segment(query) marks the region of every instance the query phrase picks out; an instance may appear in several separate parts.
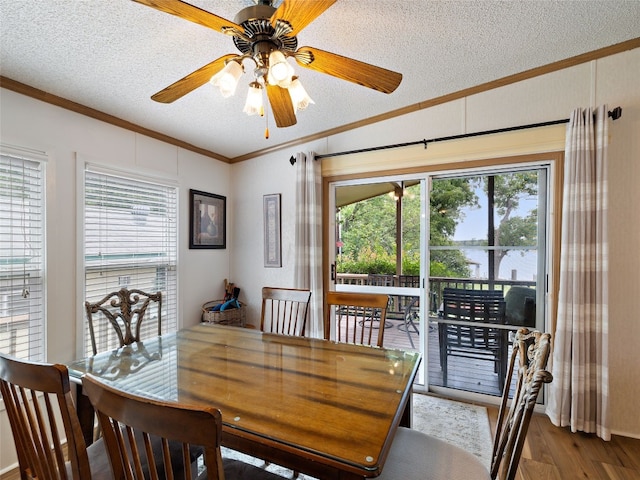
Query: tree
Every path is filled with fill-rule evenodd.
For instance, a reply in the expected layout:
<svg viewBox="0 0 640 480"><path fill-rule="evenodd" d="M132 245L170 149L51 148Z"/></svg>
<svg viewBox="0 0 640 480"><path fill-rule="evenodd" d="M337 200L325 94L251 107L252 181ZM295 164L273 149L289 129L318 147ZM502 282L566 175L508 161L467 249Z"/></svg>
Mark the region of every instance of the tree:
<svg viewBox="0 0 640 480"><path fill-rule="evenodd" d="M338 221L343 245L338 263L338 272L361 273L379 273L394 274L396 269L396 200L390 195L385 194L341 207ZM452 247L448 249L431 249L429 276L469 278L470 274L468 260L462 251L460 242L453 241L454 235L467 210L480 206L477 192L484 191L488 196L487 176L433 180L430 195L430 247ZM524 215L516 215L524 198L538 195L538 176L536 171L525 172L503 173L493 175L494 189L493 205L496 214L494 245L509 247L535 246L537 241L537 210L533 210ZM420 265L420 184L406 187L402 197L403 217L403 273L413 275L418 274ZM511 249L495 249L494 270L498 274L501 262ZM474 245L487 245L486 226L480 240L473 241Z"/></svg>
<svg viewBox="0 0 640 480"><path fill-rule="evenodd" d="M338 272L395 274L396 236L396 199L385 194L341 207L339 211L338 222L340 226L340 240L342 244L338 267ZM430 225L431 243L438 246L453 245L452 237L457 224L461 220L463 207L477 205L477 199L470 179L449 179L435 182L430 199ZM418 274L420 262L420 184L406 188L403 197L403 274ZM469 277L469 271L466 258L462 252L452 250L448 251L433 251L431 256L430 275Z"/></svg>
<svg viewBox="0 0 640 480"><path fill-rule="evenodd" d="M494 175L494 206L496 214L500 217L494 229L495 246L512 246L517 247L537 245L537 209L533 209L527 216L513 216L520 206L521 200L528 196L538 196L538 175L536 171L528 171ZM502 260L508 253L510 249L496 249L494 259L494 272L498 274ZM484 182L484 189L487 193L487 182Z"/></svg>
<svg viewBox="0 0 640 480"><path fill-rule="evenodd" d="M360 253L367 249L371 251L395 255L395 200L387 195L380 195L372 198L341 207L339 211L340 233L340 239L343 243L342 254L355 260L359 259Z"/></svg>
<svg viewBox="0 0 640 480"><path fill-rule="evenodd" d="M432 188L430 194L430 246L454 246L453 238L456 228L462 219L464 207L474 207L478 205L478 199L473 189L474 179L470 178L456 178L452 179L444 179L432 182ZM430 276L446 276L468 278L470 274L467 259L461 250L431 250L430 259Z"/></svg>

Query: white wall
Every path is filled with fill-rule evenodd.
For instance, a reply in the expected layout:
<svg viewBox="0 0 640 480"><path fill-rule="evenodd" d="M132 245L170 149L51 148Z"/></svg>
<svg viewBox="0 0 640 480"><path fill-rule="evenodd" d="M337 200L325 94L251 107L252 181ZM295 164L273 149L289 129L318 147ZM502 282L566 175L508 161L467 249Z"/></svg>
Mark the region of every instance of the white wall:
<svg viewBox="0 0 640 480"><path fill-rule="evenodd" d="M229 260L233 251L234 240L233 227L228 230L227 243L230 247L225 250L188 250L188 205L190 188L227 196L229 211L234 211L234 198L230 179L231 169L229 165L129 131L24 96L4 89L0 89L0 141L5 144L47 152L49 159L46 167L47 199L47 258L46 267L47 289L47 360L53 362L68 362L76 356L76 325L83 320L83 299L76 298L76 266L80 260L76 250L76 152L85 158L105 163L121 169L161 176L179 183L179 299L180 319L183 325L195 324L200 320L201 305L211 299L222 298L225 278L229 278ZM5 413L0 403L0 472L16 463L12 437ZM227 226L232 227L234 218L230 215Z"/></svg>
<svg viewBox="0 0 640 480"><path fill-rule="evenodd" d="M637 82L640 77L640 48L630 51L493 90L320 140L315 143L234 165L232 169L232 176L237 194L234 233L238 247L232 257L231 271L235 281L243 286L255 322L259 317L260 287L264 285L278 286L293 286L291 243L294 235L294 216L289 210L293 203L295 172L287 159L297 151L313 150L321 154L413 141L568 118L574 108L608 104L609 108L623 107L623 117L610 125L610 232L610 379L611 417L613 432L640 437L640 417L637 413L636 401L640 396L640 324L636 302L640 295L640 190L640 89ZM283 269L262 269L262 195L268 193L283 193ZM398 168L394 161L394 150L388 150L388 169ZM303 111L298 121L305 121Z"/></svg>

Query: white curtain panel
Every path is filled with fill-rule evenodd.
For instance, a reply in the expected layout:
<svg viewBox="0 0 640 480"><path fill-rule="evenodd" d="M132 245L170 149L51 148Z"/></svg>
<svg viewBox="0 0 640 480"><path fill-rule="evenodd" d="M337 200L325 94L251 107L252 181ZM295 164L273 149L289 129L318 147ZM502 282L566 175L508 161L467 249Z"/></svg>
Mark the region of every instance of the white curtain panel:
<svg viewBox="0 0 640 480"><path fill-rule="evenodd" d="M556 426L569 426L572 432L580 431L596 434L604 440L610 440L608 358L608 298L607 169L608 114L606 105L595 109L578 109L573 112L567 130L565 152L561 258L558 303L558 313L555 336L552 373L554 378L551 384L547 413Z"/></svg>
<svg viewBox="0 0 640 480"><path fill-rule="evenodd" d="M315 154L311 152L307 154L301 153L296 154L296 211L294 288L304 288L312 291L307 326L308 335L312 337L323 338L322 304L323 300L322 275L322 182L320 162L315 160Z"/></svg>

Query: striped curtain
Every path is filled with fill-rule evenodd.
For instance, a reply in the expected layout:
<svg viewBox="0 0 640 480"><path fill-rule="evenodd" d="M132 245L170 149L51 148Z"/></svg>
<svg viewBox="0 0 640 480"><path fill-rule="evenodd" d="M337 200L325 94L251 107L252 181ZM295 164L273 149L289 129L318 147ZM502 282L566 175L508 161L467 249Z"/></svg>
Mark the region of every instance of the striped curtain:
<svg viewBox="0 0 640 480"><path fill-rule="evenodd" d="M322 183L320 162L316 161L314 153L297 153L296 158L296 215L295 244L294 287L309 289L312 293L310 303L307 334L312 337L323 338L323 327L322 308L323 300L322 277Z"/></svg>
<svg viewBox="0 0 640 480"><path fill-rule="evenodd" d="M567 130L565 154L561 255L558 306L552 369L554 379L551 385L547 413L556 426L570 426L572 432L579 431L596 434L604 440L610 440L609 413L608 346L608 285L607 194L607 154L608 132L607 107L603 105L594 111L578 109L573 112Z"/></svg>

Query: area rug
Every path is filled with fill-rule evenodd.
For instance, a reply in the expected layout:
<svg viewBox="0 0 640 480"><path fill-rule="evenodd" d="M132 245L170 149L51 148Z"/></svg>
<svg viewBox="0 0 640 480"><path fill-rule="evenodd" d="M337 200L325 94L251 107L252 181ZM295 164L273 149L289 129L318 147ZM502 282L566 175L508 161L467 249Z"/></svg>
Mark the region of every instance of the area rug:
<svg viewBox="0 0 640 480"><path fill-rule="evenodd" d="M493 441L486 407L458 402L423 394L413 394L413 428L420 431L462 448L476 455L488 469L490 465Z"/></svg>
<svg viewBox="0 0 640 480"><path fill-rule="evenodd" d="M487 411L485 407L458 402L422 394L413 394L413 428L460 447L478 456L488 468L489 467L492 447L492 439ZM233 458L262 467L285 478L293 478L293 471L274 464L267 464L263 461L222 446L222 454L224 458ZM298 478L304 480L318 480L314 478L300 473Z"/></svg>

